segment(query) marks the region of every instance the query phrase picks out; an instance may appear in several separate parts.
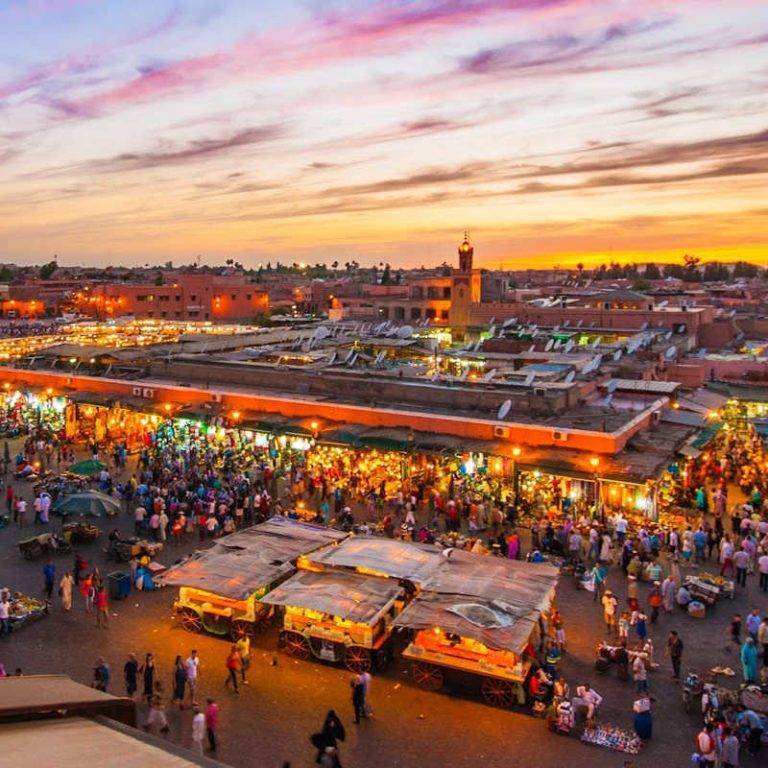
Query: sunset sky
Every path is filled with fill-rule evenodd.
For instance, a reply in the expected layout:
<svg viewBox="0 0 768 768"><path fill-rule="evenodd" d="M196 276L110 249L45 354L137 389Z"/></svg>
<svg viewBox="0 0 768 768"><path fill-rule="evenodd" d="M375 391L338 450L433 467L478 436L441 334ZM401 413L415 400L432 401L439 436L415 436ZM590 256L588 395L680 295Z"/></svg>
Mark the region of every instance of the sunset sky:
<svg viewBox="0 0 768 768"><path fill-rule="evenodd" d="M0 261L41 263L57 253L62 264L133 264L237 259L247 263L355 260L409 266L452 261L464 228L470 229L480 266L588 265L609 260L676 261L684 254L768 263L768 4L763 0L301 0L0 0Z"/></svg>

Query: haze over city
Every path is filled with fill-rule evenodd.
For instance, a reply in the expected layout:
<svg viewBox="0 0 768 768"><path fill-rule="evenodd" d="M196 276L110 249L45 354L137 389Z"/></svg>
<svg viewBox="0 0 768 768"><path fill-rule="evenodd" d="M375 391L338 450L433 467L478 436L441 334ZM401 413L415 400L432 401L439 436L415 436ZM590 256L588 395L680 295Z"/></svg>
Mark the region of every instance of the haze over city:
<svg viewBox="0 0 768 768"><path fill-rule="evenodd" d="M487 267L570 266L615 261L677 261L687 252L704 259L768 261L765 193L767 164L768 8L764 2L527 0L462 0L308 2L8 0L0 8L0 261L39 264L57 253L62 264L135 264L235 258L250 266L269 261L390 263L395 267L439 264L454 252L457 232L469 226L477 248L476 264Z"/></svg>

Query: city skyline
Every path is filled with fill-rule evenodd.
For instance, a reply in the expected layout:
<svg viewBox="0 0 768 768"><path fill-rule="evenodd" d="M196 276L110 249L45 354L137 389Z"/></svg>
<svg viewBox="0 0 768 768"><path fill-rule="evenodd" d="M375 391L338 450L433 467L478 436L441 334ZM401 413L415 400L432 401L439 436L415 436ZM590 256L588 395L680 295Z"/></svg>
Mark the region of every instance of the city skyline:
<svg viewBox="0 0 768 768"><path fill-rule="evenodd" d="M462 229L471 229L479 266L516 268L632 261L678 261L686 251L710 259L768 262L764 193L768 148L764 93L768 84L768 8L755 1L721 2L589 2L585 0L447 0L310 3L294 2L136 2L129 5L91 0L10 0L0 10L0 115L0 260L41 263L57 253L62 264L190 263L198 253L211 264L231 257L253 267L261 262L390 262L394 268L451 262Z"/></svg>

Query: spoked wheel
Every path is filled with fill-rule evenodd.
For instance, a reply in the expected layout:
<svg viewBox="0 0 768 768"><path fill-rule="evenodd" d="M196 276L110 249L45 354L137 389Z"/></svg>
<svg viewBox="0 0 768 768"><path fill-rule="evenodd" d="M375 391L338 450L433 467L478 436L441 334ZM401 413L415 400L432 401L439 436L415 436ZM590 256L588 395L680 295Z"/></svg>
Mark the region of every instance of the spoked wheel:
<svg viewBox="0 0 768 768"><path fill-rule="evenodd" d="M284 639L285 652L290 656L301 659L307 659L310 655L310 648L307 639L302 635L296 632L286 632Z"/></svg>
<svg viewBox="0 0 768 768"><path fill-rule="evenodd" d="M243 619L236 619L231 622L230 629L230 635L233 640L237 640L242 636L250 636L253 632L254 623Z"/></svg>
<svg viewBox="0 0 768 768"><path fill-rule="evenodd" d="M483 697L487 703L495 707L508 708L514 704L516 699L513 687L509 682L490 678L486 678L482 680L481 690Z"/></svg>
<svg viewBox="0 0 768 768"><path fill-rule="evenodd" d="M346 667L351 671L359 673L370 671L372 664L371 654L368 649L358 646L350 646L345 650L344 662Z"/></svg>
<svg viewBox="0 0 768 768"><path fill-rule="evenodd" d="M411 667L411 674L414 681L418 686L433 690L437 690L441 688L444 680L442 671L434 665L423 662L414 662Z"/></svg>
<svg viewBox="0 0 768 768"><path fill-rule="evenodd" d="M178 616L182 626L186 630L192 632L200 632L202 629L202 621L197 613L189 609L183 609L178 612Z"/></svg>

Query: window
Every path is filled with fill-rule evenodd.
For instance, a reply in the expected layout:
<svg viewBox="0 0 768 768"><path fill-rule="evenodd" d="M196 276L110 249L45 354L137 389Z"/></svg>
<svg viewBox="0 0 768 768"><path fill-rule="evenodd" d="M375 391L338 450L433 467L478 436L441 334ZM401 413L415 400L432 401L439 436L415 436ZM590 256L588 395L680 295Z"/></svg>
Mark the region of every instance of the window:
<svg viewBox="0 0 768 768"><path fill-rule="evenodd" d="M421 315L421 309L418 307L412 307L410 313L410 318L413 319L420 319Z"/></svg>
<svg viewBox="0 0 768 768"><path fill-rule="evenodd" d="M197 296L196 294L192 294L190 297L190 301L194 302L195 301L197 300Z"/></svg>
<svg viewBox="0 0 768 768"><path fill-rule="evenodd" d="M147 301L147 296L145 295L138 295L136 298L137 302L143 302Z"/></svg>
<svg viewBox="0 0 768 768"><path fill-rule="evenodd" d="M440 314L441 319L446 320L448 320L449 316L449 311L447 310L442 310Z"/></svg>
<svg viewBox="0 0 768 768"><path fill-rule="evenodd" d="M443 298L450 299L451 297L451 290L450 286L446 286L444 287L443 288Z"/></svg>
<svg viewBox="0 0 768 768"><path fill-rule="evenodd" d="M176 294L174 297L174 300L177 302L181 301L181 297L182 298L180 294Z"/></svg>
<svg viewBox="0 0 768 768"><path fill-rule="evenodd" d="M394 310L394 319L405 319L405 308L403 307L395 307Z"/></svg>
<svg viewBox="0 0 768 768"><path fill-rule="evenodd" d="M246 294L246 300L251 302L252 294Z"/></svg>
<svg viewBox="0 0 768 768"><path fill-rule="evenodd" d="M436 317L437 313L435 309L431 308L427 308L426 311L426 317L434 319Z"/></svg>
<svg viewBox="0 0 768 768"><path fill-rule="evenodd" d="M381 318L388 319L389 317L389 308L387 307L383 307L379 309L379 314Z"/></svg>
<svg viewBox="0 0 768 768"><path fill-rule="evenodd" d="M230 294L230 297L232 301L235 301L236 299L236 294Z"/></svg>

